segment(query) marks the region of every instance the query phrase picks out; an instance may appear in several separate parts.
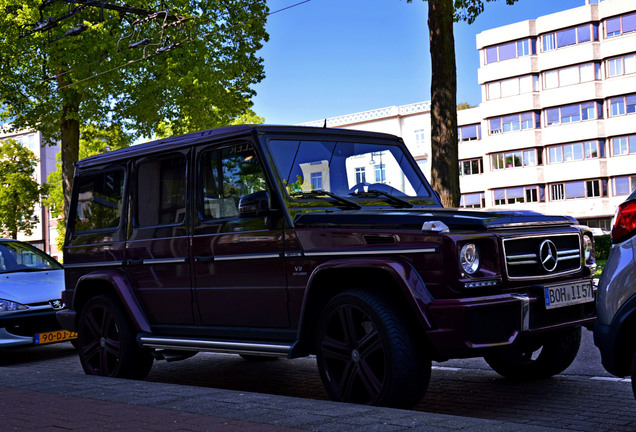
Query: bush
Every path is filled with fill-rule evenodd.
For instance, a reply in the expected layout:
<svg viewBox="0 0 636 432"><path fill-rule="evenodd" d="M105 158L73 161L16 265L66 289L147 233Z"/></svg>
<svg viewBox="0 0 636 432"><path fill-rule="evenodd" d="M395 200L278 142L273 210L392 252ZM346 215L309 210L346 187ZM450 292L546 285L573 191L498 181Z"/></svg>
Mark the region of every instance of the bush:
<svg viewBox="0 0 636 432"><path fill-rule="evenodd" d="M595 254L597 260L607 260L611 246L611 235L603 235L594 237L595 243L595 248L596 256Z"/></svg>

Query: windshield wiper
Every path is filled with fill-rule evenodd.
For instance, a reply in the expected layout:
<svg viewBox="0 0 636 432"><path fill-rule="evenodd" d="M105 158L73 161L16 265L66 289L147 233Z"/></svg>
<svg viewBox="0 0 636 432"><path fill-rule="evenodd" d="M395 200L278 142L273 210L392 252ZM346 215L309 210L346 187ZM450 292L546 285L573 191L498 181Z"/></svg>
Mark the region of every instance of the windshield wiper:
<svg viewBox="0 0 636 432"><path fill-rule="evenodd" d="M358 210L362 208L362 206L355 202L346 198L340 196L324 190L315 190L307 192L300 192L292 193L290 197L295 198L301 197L302 198L320 198L329 197L350 208Z"/></svg>
<svg viewBox="0 0 636 432"><path fill-rule="evenodd" d="M375 197L382 196L386 198L389 203L393 203L399 208L412 208L413 204L407 200L391 195L386 192L378 190L369 190L367 191L360 191L348 194L355 196L363 196L368 197L370 196Z"/></svg>

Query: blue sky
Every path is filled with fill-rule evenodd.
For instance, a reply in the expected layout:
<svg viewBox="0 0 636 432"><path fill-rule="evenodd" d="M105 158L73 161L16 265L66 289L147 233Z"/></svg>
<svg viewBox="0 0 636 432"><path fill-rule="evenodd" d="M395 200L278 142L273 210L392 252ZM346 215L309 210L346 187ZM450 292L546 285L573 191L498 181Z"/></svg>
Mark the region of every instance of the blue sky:
<svg viewBox="0 0 636 432"><path fill-rule="evenodd" d="M410 4L403 0L312 0L296 7L271 15L268 20L267 29L270 39L259 53L264 60L266 78L255 87L254 111L270 124L294 124L390 106L430 100L430 60L427 23L427 3L422 0L414 0ZM484 11L471 26L464 22L455 24L455 44L458 74L458 101L478 105L481 101L481 93L477 80L479 59L474 36L485 30L584 5L586 0L520 0L513 6L506 5L504 0L487 3ZM271 12L276 11L297 3L302 0L267 0Z"/></svg>

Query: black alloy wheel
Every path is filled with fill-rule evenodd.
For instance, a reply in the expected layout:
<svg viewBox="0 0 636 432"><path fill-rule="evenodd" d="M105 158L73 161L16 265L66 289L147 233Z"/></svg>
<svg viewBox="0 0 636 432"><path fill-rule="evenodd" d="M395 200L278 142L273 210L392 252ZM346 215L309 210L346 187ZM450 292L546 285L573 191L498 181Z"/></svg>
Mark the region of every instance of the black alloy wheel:
<svg viewBox="0 0 636 432"><path fill-rule="evenodd" d="M505 377L517 380L530 380L547 378L562 372L569 367L577 355L581 341L581 327L548 335L541 343L534 345L521 345L509 347L492 352L484 357L489 366L496 372Z"/></svg>
<svg viewBox="0 0 636 432"><path fill-rule="evenodd" d="M425 392L430 378L431 362L424 354L421 344L417 343L409 328L401 317L405 314L380 295L362 290L351 290L342 293L332 299L325 308L318 323L316 338L317 361L321 377L328 394L333 400L365 404L410 408L420 400Z"/></svg>
<svg viewBox="0 0 636 432"><path fill-rule="evenodd" d="M152 368L153 357L150 351L138 348L136 340L136 332L130 321L117 301L108 295L101 295L90 299L80 313L78 328L78 345L80 361L86 374L113 377L137 379L144 379Z"/></svg>

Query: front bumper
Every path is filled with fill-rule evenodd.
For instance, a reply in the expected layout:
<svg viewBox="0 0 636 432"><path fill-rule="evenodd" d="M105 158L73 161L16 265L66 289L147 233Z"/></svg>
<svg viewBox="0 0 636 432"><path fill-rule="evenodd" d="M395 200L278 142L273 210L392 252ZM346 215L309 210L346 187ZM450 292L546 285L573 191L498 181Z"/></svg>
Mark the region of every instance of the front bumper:
<svg viewBox="0 0 636 432"><path fill-rule="evenodd" d="M56 311L52 309L45 309L47 310L19 311L3 314L0 318L0 348L5 348L19 346L34 345L34 334L58 330L60 326L56 319Z"/></svg>
<svg viewBox="0 0 636 432"><path fill-rule="evenodd" d="M514 344L519 339L545 333L583 326L590 327L596 322L595 303L591 302L546 310L541 286L530 288L524 292L458 299L436 300L428 307L435 328L427 332L427 336L434 352L439 359L483 356L491 348Z"/></svg>

